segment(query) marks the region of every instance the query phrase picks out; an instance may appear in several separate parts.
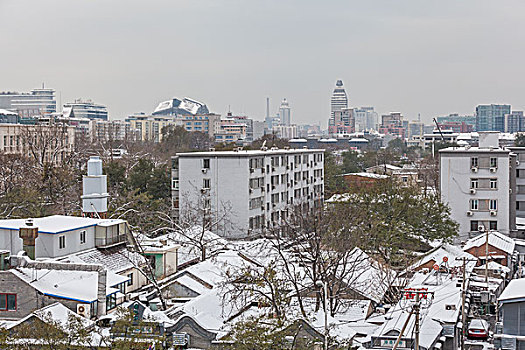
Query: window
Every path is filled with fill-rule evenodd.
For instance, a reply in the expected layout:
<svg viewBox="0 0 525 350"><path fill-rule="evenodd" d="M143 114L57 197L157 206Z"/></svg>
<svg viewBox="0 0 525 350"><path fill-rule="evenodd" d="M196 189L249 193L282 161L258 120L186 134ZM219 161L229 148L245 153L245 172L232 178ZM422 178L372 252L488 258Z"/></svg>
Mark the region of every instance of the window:
<svg viewBox="0 0 525 350"><path fill-rule="evenodd" d="M402 181L403 183L407 183L408 181L408 177L406 176L402 176Z"/></svg>
<svg viewBox="0 0 525 350"><path fill-rule="evenodd" d="M470 221L470 231L472 231L473 232L478 231L478 221L476 220L472 220L474 221Z"/></svg>
<svg viewBox="0 0 525 350"><path fill-rule="evenodd" d="M174 190L178 190L179 188L179 180L177 179L173 179L172 182L172 189Z"/></svg>
<svg viewBox="0 0 525 350"><path fill-rule="evenodd" d="M499 188L497 186L497 179L490 179L490 189L495 189Z"/></svg>
<svg viewBox="0 0 525 350"><path fill-rule="evenodd" d="M478 210L478 200L476 199L474 199L470 201L470 209L473 210Z"/></svg>
<svg viewBox="0 0 525 350"><path fill-rule="evenodd" d="M491 199L489 202L489 210L497 210L497 200L495 199Z"/></svg>
<svg viewBox="0 0 525 350"><path fill-rule="evenodd" d="M516 169L516 178L519 178L520 176L520 170L518 169Z"/></svg>
<svg viewBox="0 0 525 350"><path fill-rule="evenodd" d="M81 231L80 234L80 244L85 244L86 242L86 231Z"/></svg>
<svg viewBox="0 0 525 350"><path fill-rule="evenodd" d="M471 167L478 167L478 158L476 157L471 157Z"/></svg>
<svg viewBox="0 0 525 350"><path fill-rule="evenodd" d="M490 221L489 224L489 229L492 230L497 230L497 221Z"/></svg>
<svg viewBox="0 0 525 350"><path fill-rule="evenodd" d="M65 247L65 236L60 236L59 239L59 249L64 249Z"/></svg>
<svg viewBox="0 0 525 350"><path fill-rule="evenodd" d="M206 169L210 169L210 159L203 159L203 168Z"/></svg>
<svg viewBox="0 0 525 350"><path fill-rule="evenodd" d="M479 183L478 179L471 179L470 184L470 188L473 189L477 189L479 185Z"/></svg>
<svg viewBox="0 0 525 350"><path fill-rule="evenodd" d="M106 297L106 310L110 310L116 307L116 293L115 293Z"/></svg>
<svg viewBox="0 0 525 350"><path fill-rule="evenodd" d="M495 157L491 157L490 160L490 167L492 168L496 168L497 166L497 158Z"/></svg>
<svg viewBox="0 0 525 350"><path fill-rule="evenodd" d="M0 293L0 311L16 311L17 307L17 295L15 294Z"/></svg>
<svg viewBox="0 0 525 350"><path fill-rule="evenodd" d="M203 188L207 189L211 188L211 179L203 179Z"/></svg>
<svg viewBox="0 0 525 350"><path fill-rule="evenodd" d="M129 273L128 275L127 273L127 276L129 280L127 282L127 286L132 286L134 281L133 280L133 273Z"/></svg>

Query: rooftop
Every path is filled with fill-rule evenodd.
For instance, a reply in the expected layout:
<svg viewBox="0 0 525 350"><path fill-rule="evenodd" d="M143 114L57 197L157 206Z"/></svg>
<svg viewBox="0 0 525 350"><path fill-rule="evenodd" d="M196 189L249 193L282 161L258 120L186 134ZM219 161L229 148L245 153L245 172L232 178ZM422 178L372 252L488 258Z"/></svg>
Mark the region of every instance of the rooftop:
<svg viewBox="0 0 525 350"><path fill-rule="evenodd" d="M510 282L502 293L498 299L498 301L504 301L502 302L509 301L519 299L525 299L525 278L521 278L519 279L515 279L510 281Z"/></svg>
<svg viewBox="0 0 525 350"><path fill-rule="evenodd" d="M312 153L325 152L321 149L269 149L267 150L250 150L228 151L220 151L198 152L177 153L177 156L182 157L250 157L255 156L278 155L285 154L308 153Z"/></svg>
<svg viewBox="0 0 525 350"><path fill-rule="evenodd" d="M511 255L514 252L515 244L514 240L498 232L493 231L488 233L489 238L488 240L488 244L493 247L497 248ZM463 248L466 251L474 247L479 247L486 244L486 234L482 234L474 238L468 240Z"/></svg>
<svg viewBox="0 0 525 350"><path fill-rule="evenodd" d="M104 224L116 224L125 222L124 220L118 219L98 219L82 217L56 215L37 218L32 218L33 226L38 227L38 232L41 233L56 234L79 229ZM25 227L27 219L9 219L7 220L0 220L0 229L18 230L22 227Z"/></svg>

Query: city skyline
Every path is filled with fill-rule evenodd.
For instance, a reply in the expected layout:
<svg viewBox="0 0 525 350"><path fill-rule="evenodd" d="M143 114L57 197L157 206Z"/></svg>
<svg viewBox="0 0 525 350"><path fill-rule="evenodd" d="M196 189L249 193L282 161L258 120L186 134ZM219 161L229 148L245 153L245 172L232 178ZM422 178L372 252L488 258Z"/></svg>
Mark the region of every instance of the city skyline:
<svg viewBox="0 0 525 350"><path fill-rule="evenodd" d="M517 1L506 2L504 6L486 1L420 3L416 1L367 3L334 1L339 11L321 11L327 4L313 1L267 2L262 3L230 1L218 2L160 1L154 5L135 2L65 1L27 2L3 0L0 4L0 30L11 32L0 39L4 52L0 60L2 75L0 90L28 91L42 84L57 90L57 102L62 104L82 98L106 105L111 119L122 119L135 112L151 113L160 102L176 97L188 96L204 102L215 112L225 115L229 105L235 114L245 114L258 120L265 119L266 97L270 97L272 114L276 111L283 96L294 105L294 122L326 125L330 112L330 99L335 81L341 79L350 97L350 107L373 106L379 114L399 111L409 120L416 119L419 112L424 122L430 123L432 117L451 113L474 114L477 104L511 104L514 111L524 109L522 85L520 79L525 70L520 63L521 51L519 45L525 34L520 29L520 13L525 5ZM487 50L483 47L499 47L499 50Z"/></svg>

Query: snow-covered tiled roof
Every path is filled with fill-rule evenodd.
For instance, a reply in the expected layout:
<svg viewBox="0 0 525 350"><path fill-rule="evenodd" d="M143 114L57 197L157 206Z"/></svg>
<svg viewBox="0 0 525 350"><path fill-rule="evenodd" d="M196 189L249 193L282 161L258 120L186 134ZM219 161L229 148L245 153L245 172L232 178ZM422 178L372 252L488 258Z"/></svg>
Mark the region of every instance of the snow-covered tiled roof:
<svg viewBox="0 0 525 350"><path fill-rule="evenodd" d="M449 244L443 243L423 255L417 262L412 265L412 268L416 268L426 264L432 261L440 265L444 263L443 259L446 257L448 261L445 263L450 267L460 266L464 263L459 259L464 257L468 259L475 259L475 257L469 253L465 252L459 247ZM470 265L474 266L475 262L469 262L469 266Z"/></svg>
<svg viewBox="0 0 525 350"><path fill-rule="evenodd" d="M501 294L497 300L501 302L509 301L517 299L525 299L525 278L521 278L519 279L515 279L510 281L510 282Z"/></svg>
<svg viewBox="0 0 525 350"><path fill-rule="evenodd" d="M56 234L102 224L115 224L125 222L124 220L118 219L96 219L92 218L58 215L36 218L32 219L34 226L38 227L38 232L43 233ZM27 219L8 219L6 220L0 220L0 229L18 230L21 227L25 226Z"/></svg>
<svg viewBox="0 0 525 350"><path fill-rule="evenodd" d="M514 252L515 244L514 240L507 236L495 231L488 232L489 240L489 245L499 249L511 255ZM468 240L463 248L466 251L474 247L479 247L486 244L486 234L481 234L474 238Z"/></svg>
<svg viewBox="0 0 525 350"><path fill-rule="evenodd" d="M141 266L146 263L145 257L135 252L130 251L124 247L119 247L116 249L100 250L95 248L59 258L57 261L70 263L93 264L99 264L105 267L109 271L117 273L130 269L137 266Z"/></svg>
<svg viewBox="0 0 525 350"><path fill-rule="evenodd" d="M94 326L95 322L83 317L72 311L62 304L58 302L49 305L44 307L33 312L15 323L10 325L9 328L11 328L24 322L30 318L34 316L45 322L50 319L51 320L58 323L63 329L67 329L67 327L70 321L70 317L74 317L80 321L84 328L89 328Z"/></svg>
<svg viewBox="0 0 525 350"><path fill-rule="evenodd" d="M97 300L98 272L60 270L37 270L29 268L17 268L17 269L8 270L45 295L66 299L89 303ZM110 295L119 291L114 286L130 280L127 278L108 271L107 278L106 295Z"/></svg>

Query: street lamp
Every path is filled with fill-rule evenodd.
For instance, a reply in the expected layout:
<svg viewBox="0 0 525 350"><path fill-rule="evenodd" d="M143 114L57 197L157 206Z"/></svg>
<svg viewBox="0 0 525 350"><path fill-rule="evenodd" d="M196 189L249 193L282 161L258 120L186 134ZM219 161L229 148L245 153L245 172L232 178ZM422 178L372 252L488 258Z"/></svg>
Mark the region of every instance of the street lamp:
<svg viewBox="0 0 525 350"><path fill-rule="evenodd" d="M328 297L328 285L326 281L316 281L315 285L320 288L323 288L324 294L324 332L325 330L324 337L324 350L328 350L328 339L329 335L328 324L328 303L327 305Z"/></svg>

